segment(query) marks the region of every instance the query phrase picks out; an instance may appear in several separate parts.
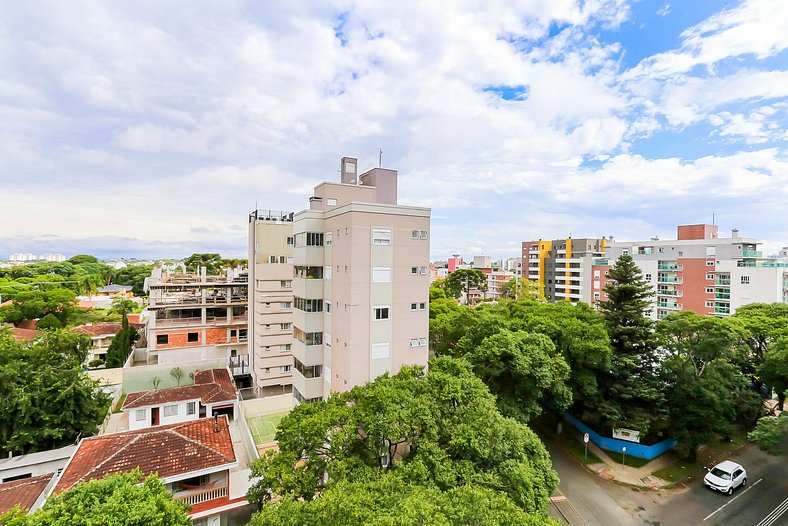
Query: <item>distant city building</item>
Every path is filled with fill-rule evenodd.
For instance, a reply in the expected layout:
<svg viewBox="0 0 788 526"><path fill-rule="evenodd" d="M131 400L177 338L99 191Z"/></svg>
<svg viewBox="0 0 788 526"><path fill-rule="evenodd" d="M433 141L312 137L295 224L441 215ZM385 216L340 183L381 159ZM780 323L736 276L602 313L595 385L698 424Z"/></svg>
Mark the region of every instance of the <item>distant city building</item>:
<svg viewBox="0 0 788 526"><path fill-rule="evenodd" d="M38 257L38 259L50 262L62 262L66 260L65 256L63 254L59 254L47 253L48 254L43 254Z"/></svg>
<svg viewBox="0 0 788 526"><path fill-rule="evenodd" d="M29 262L36 261L61 262L65 261L66 257L62 254L45 253L39 256L32 253L14 253L9 256L9 260L12 262Z"/></svg>

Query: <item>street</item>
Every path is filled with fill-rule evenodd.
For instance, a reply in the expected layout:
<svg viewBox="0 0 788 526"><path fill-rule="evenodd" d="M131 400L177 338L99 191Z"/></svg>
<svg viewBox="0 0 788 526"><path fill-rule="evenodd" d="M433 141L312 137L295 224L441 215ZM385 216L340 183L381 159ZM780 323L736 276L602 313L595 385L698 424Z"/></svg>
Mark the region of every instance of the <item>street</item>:
<svg viewBox="0 0 788 526"><path fill-rule="evenodd" d="M650 490L630 487L604 480L588 471L544 433L539 433L552 456L554 468L561 479L560 490L590 526L688 526L692 525L763 526L788 526L788 463L784 457L770 457L750 444L729 457L744 466L748 473L748 486L737 490L731 497L714 492L705 487L699 475L685 484L670 490Z"/></svg>

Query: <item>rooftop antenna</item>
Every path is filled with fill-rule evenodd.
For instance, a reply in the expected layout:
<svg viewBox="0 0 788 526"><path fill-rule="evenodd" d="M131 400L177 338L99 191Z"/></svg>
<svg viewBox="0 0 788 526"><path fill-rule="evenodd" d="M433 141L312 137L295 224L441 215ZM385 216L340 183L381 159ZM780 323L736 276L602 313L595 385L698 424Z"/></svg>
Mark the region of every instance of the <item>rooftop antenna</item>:
<svg viewBox="0 0 788 526"><path fill-rule="evenodd" d="M379 150L379 168L382 168L382 157L383 153L382 146Z"/></svg>
<svg viewBox="0 0 788 526"><path fill-rule="evenodd" d="M716 225L715 218L715 213L712 213L712 225Z"/></svg>

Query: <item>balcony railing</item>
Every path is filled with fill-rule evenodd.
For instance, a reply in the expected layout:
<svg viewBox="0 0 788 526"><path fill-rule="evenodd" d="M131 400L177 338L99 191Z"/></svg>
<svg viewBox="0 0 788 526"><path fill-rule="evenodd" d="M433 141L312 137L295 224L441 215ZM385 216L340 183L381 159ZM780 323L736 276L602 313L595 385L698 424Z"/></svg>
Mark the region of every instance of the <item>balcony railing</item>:
<svg viewBox="0 0 788 526"><path fill-rule="evenodd" d="M226 497L228 488L225 484L222 486L211 487L204 489L197 489L183 492L179 492L173 495L174 499L183 501L191 505L199 504L208 501L221 498Z"/></svg>
<svg viewBox="0 0 788 526"><path fill-rule="evenodd" d="M676 271L683 270L683 266L673 263L659 263L658 266L658 270L672 271Z"/></svg>
<svg viewBox="0 0 788 526"><path fill-rule="evenodd" d="M753 267L778 268L788 268L788 263L776 261L737 261L737 267Z"/></svg>
<svg viewBox="0 0 788 526"><path fill-rule="evenodd" d="M683 291L669 290L658 290L657 293L658 297L659 296L683 297Z"/></svg>
<svg viewBox="0 0 788 526"><path fill-rule="evenodd" d="M669 283L682 284L683 282L683 278L670 276L658 276L657 281L659 283Z"/></svg>
<svg viewBox="0 0 788 526"><path fill-rule="evenodd" d="M720 299L729 300L730 298L730 293L715 293L715 297L716 299Z"/></svg>
<svg viewBox="0 0 788 526"><path fill-rule="evenodd" d="M715 280L715 285L722 286L730 286L731 282L731 280L729 279L719 279L719 278Z"/></svg>
<svg viewBox="0 0 788 526"><path fill-rule="evenodd" d="M743 257L754 258L762 258L762 251L752 250L748 249L744 249L743 252Z"/></svg>
<svg viewBox="0 0 788 526"><path fill-rule="evenodd" d="M203 323L201 317L185 317L183 318L156 318L155 327L160 328L170 326L176 326L199 325ZM234 315L230 321L227 317L206 317L205 324L208 325L220 324L239 323L247 323L247 315Z"/></svg>
<svg viewBox="0 0 788 526"><path fill-rule="evenodd" d="M151 298L150 308L154 308L172 305L218 305L232 303L248 303L248 296L234 295L231 297L224 296L206 297L204 301L200 296L190 295L184 295L182 296L173 296L158 298Z"/></svg>
<svg viewBox="0 0 788 526"><path fill-rule="evenodd" d="M719 306L714 308L714 313L717 314L730 314L730 308L728 307L719 307Z"/></svg>
<svg viewBox="0 0 788 526"><path fill-rule="evenodd" d="M672 303L658 302L657 306L660 308L664 309L673 310L682 310L683 307L682 304Z"/></svg>

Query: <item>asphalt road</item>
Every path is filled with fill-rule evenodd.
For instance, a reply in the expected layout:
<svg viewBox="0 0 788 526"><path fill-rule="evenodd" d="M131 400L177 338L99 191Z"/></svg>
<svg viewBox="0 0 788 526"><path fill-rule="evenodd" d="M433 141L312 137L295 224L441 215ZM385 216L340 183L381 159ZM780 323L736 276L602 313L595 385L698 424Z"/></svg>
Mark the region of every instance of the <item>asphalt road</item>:
<svg viewBox="0 0 788 526"><path fill-rule="evenodd" d="M783 457L771 457L748 445L732 455L731 459L743 465L749 474L747 488L737 490L731 497L713 492L704 486L699 476L680 487L669 490L641 490L606 481L589 472L547 436L540 433L553 459L553 464L561 480L560 489L590 526L689 526L693 525L708 526L718 525L735 526L788 526L788 461Z"/></svg>

